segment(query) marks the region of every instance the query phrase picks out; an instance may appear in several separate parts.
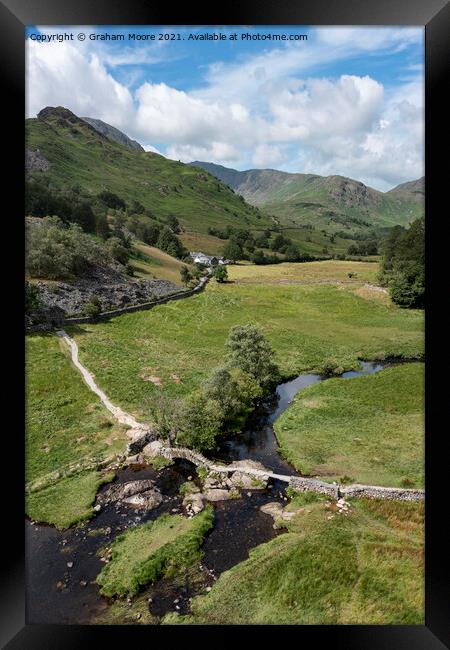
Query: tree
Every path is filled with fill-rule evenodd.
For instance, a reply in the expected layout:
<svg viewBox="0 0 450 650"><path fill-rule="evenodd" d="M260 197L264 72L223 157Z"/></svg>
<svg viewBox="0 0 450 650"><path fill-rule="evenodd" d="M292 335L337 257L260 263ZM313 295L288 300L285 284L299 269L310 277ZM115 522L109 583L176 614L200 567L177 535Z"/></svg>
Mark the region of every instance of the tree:
<svg viewBox="0 0 450 650"><path fill-rule="evenodd" d="M226 265L218 265L214 268L213 275L214 277L218 283L222 283L228 280L228 273Z"/></svg>
<svg viewBox="0 0 450 650"><path fill-rule="evenodd" d="M268 260L262 250L256 250L253 255L252 258L253 262L257 265L263 265L268 263Z"/></svg>
<svg viewBox="0 0 450 650"><path fill-rule="evenodd" d="M381 244L382 255L381 268L379 280L382 284L389 287L392 300L400 306L408 308L423 308L425 298L425 223L423 217L414 221L406 231L399 227L392 229L387 238Z"/></svg>
<svg viewBox="0 0 450 650"><path fill-rule="evenodd" d="M214 399L208 399L199 391L190 395L185 401L177 417L175 425L177 430L176 440L178 444L187 446L199 451L203 451L214 447L222 425L222 412L219 404Z"/></svg>
<svg viewBox="0 0 450 650"><path fill-rule="evenodd" d="M57 217L44 217L39 224L32 223L27 226L26 267L27 271L31 277L53 279L70 279L85 272L93 264L105 264L111 259L105 247L98 244L76 224L65 224Z"/></svg>
<svg viewBox="0 0 450 650"><path fill-rule="evenodd" d="M154 423L155 432L158 438L163 440L167 440L170 444L174 444L176 440L177 430L177 424L180 420L180 415L183 408L183 403L181 400L168 397L168 395L160 394L155 402L151 403L150 408L151 419Z"/></svg>
<svg viewBox="0 0 450 650"><path fill-rule="evenodd" d="M180 274L181 280L183 284L188 285L189 281L193 278L187 266L183 265L180 270Z"/></svg>
<svg viewBox="0 0 450 650"><path fill-rule="evenodd" d="M231 330L226 345L230 352L229 357L229 364L233 367L239 368L254 378L266 394L275 385L279 382L280 376L279 370L273 359L274 353L269 343L260 328L251 324L244 326L234 326Z"/></svg>
<svg viewBox="0 0 450 650"><path fill-rule="evenodd" d="M256 247L263 248L267 248L269 245L269 241L266 235L264 234L260 234L255 238L254 242Z"/></svg>
<svg viewBox="0 0 450 650"><path fill-rule="evenodd" d="M98 197L104 204L113 209L117 209L126 210L126 205L125 201L112 192L104 191L100 193L99 192Z"/></svg>
<svg viewBox="0 0 450 650"><path fill-rule="evenodd" d="M175 215L169 215L167 219L167 223L174 233L179 233L181 232L181 228L178 219Z"/></svg>
<svg viewBox="0 0 450 650"><path fill-rule="evenodd" d="M286 248L285 255L286 260L292 262L296 262L300 261L301 257L298 249L295 245L291 244Z"/></svg>
<svg viewBox="0 0 450 650"><path fill-rule="evenodd" d="M73 207L71 220L76 223L79 224L84 231L92 233L96 231L96 222L94 214L90 205L86 202L80 202Z"/></svg>
<svg viewBox="0 0 450 650"><path fill-rule="evenodd" d="M243 252L240 244L234 239L230 239L225 246L223 252L224 257L229 259L234 262L239 259L242 259Z"/></svg>
<svg viewBox="0 0 450 650"><path fill-rule="evenodd" d="M277 234L273 241L271 243L271 247L273 251L275 251L284 252L286 248L292 244L291 240L290 239L285 237L281 234Z"/></svg>
<svg viewBox="0 0 450 650"><path fill-rule="evenodd" d="M170 255L181 258L183 255L184 250L180 240L178 238L172 231L169 227L165 226L161 231L156 242L156 246Z"/></svg>
<svg viewBox="0 0 450 650"><path fill-rule="evenodd" d="M219 404L221 410L223 423L228 429L232 427L236 428L243 424L244 420L251 408L251 405L254 400L262 395L262 391L257 381L247 373L237 368L217 368L203 385L203 394L209 400L213 400Z"/></svg>
<svg viewBox="0 0 450 650"><path fill-rule="evenodd" d="M108 239L110 234L110 230L107 219L106 214L102 213L97 217L96 226L96 231L99 236L104 240Z"/></svg>

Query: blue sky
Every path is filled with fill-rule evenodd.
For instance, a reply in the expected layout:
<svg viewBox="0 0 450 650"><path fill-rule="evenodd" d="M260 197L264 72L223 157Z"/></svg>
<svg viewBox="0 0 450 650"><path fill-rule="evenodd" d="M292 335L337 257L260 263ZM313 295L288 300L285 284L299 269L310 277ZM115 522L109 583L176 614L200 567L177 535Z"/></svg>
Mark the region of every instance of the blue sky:
<svg viewBox="0 0 450 650"><path fill-rule="evenodd" d="M350 176L384 191L397 184L423 175L424 142L423 129L424 42L423 28L283 27L219 27L44 26L27 28L27 116L33 117L46 105L64 105L78 115L101 118L141 142L144 147L180 161L205 160L240 169L269 167L286 171ZM307 34L307 41L242 40L242 35ZM128 41L129 34L177 34L177 40ZM191 41L188 36L206 34L226 34L226 41ZM98 40L103 34L125 35L125 42ZM72 34L73 40L57 41L61 34ZM237 40L230 40L231 34L237 34ZM77 40L81 32L86 40Z"/></svg>

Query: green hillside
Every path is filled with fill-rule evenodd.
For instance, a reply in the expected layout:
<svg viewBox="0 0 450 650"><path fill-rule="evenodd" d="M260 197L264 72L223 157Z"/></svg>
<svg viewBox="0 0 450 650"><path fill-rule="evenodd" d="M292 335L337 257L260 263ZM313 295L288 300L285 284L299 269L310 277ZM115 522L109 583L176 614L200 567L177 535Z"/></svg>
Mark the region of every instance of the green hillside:
<svg viewBox="0 0 450 650"><path fill-rule="evenodd" d="M296 228L300 231L297 238L292 231L288 235L295 239L305 239L301 226L312 226L316 230L325 230L329 233L345 239L368 237L381 230L398 224L405 225L424 214L424 184L423 179L403 184L386 193L380 192L358 181L340 176L325 177L309 174L293 174L270 169L260 170L237 171L213 164L195 161L192 165L202 168L213 174L254 205L259 207L267 214L274 215L283 228Z"/></svg>
<svg viewBox="0 0 450 650"><path fill-rule="evenodd" d="M50 184L53 189L67 189L78 187L83 196L96 196L99 192L107 190L117 195L128 204L134 200L138 201L156 217L164 219L170 215L176 215L183 227L205 233L210 226L222 227L228 225L260 231L274 223L270 218L261 214L258 208L249 205L224 184L206 172L150 152L133 151L99 133L86 122L63 107L53 108L48 107L42 110L36 118L26 120L26 143L29 150L40 152L35 156L44 161L45 171L40 170L38 164L27 171L31 179Z"/></svg>

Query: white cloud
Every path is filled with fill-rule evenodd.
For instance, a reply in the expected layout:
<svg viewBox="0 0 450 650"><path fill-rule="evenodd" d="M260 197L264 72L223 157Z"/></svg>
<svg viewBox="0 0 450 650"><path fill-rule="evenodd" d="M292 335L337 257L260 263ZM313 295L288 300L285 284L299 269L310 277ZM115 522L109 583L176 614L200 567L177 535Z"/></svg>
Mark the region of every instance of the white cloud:
<svg viewBox="0 0 450 650"><path fill-rule="evenodd" d="M241 154L237 149L228 143L213 141L209 145L203 146L189 145L176 145L172 146L167 149L167 155L170 159L179 160L183 162L190 162L196 160L214 162L224 164L230 164L240 160Z"/></svg>
<svg viewBox="0 0 450 650"><path fill-rule="evenodd" d="M282 151L280 147L266 144L261 144L256 147L252 157L252 164L258 167L264 167L275 166L285 161L287 156Z"/></svg>
<svg viewBox="0 0 450 650"><path fill-rule="evenodd" d="M45 106L60 105L65 106L80 116L99 117L119 128L127 126L127 116L133 113L133 100L130 92L125 86L117 82L106 70L96 55L85 55L83 51L69 44L50 43L44 45L27 40L27 116L34 116Z"/></svg>
<svg viewBox="0 0 450 650"><path fill-rule="evenodd" d="M180 90L165 83L143 82L133 94L129 88L137 84L147 68L130 69L128 65L137 60L129 48L118 51L98 46L94 49L87 42L38 44L27 40L27 115L33 116L46 105L63 105L79 115L100 118L145 144L145 148L185 162L197 159L235 166L280 167L287 170L352 176L383 190L423 174L423 68L414 64L407 66L409 77L388 88L369 76L345 75L330 79L323 74L312 75L315 68L357 55L398 50L421 40L421 29L388 28L318 28L310 42L269 49L237 63L218 62L207 67L203 87L188 91ZM156 60L157 54L148 52L143 48L138 62ZM105 66L119 66L113 73L121 79L121 84ZM48 33L58 32L58 28L48 28Z"/></svg>

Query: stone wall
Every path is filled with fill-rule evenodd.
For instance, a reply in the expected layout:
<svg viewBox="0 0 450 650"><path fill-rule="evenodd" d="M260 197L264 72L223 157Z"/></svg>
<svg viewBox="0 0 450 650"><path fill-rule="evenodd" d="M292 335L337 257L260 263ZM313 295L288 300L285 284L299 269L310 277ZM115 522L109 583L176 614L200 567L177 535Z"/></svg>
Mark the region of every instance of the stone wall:
<svg viewBox="0 0 450 650"><path fill-rule="evenodd" d="M327 483L316 479L296 476L291 476L289 482L289 486L299 492L311 491L314 492L328 495L332 498L338 499L340 495L339 492L339 485Z"/></svg>
<svg viewBox="0 0 450 650"><path fill-rule="evenodd" d="M355 484L347 487L340 487L340 493L345 497L392 500L409 501L420 501L424 500L425 492L423 489L408 489L388 487L361 485L359 484Z"/></svg>

